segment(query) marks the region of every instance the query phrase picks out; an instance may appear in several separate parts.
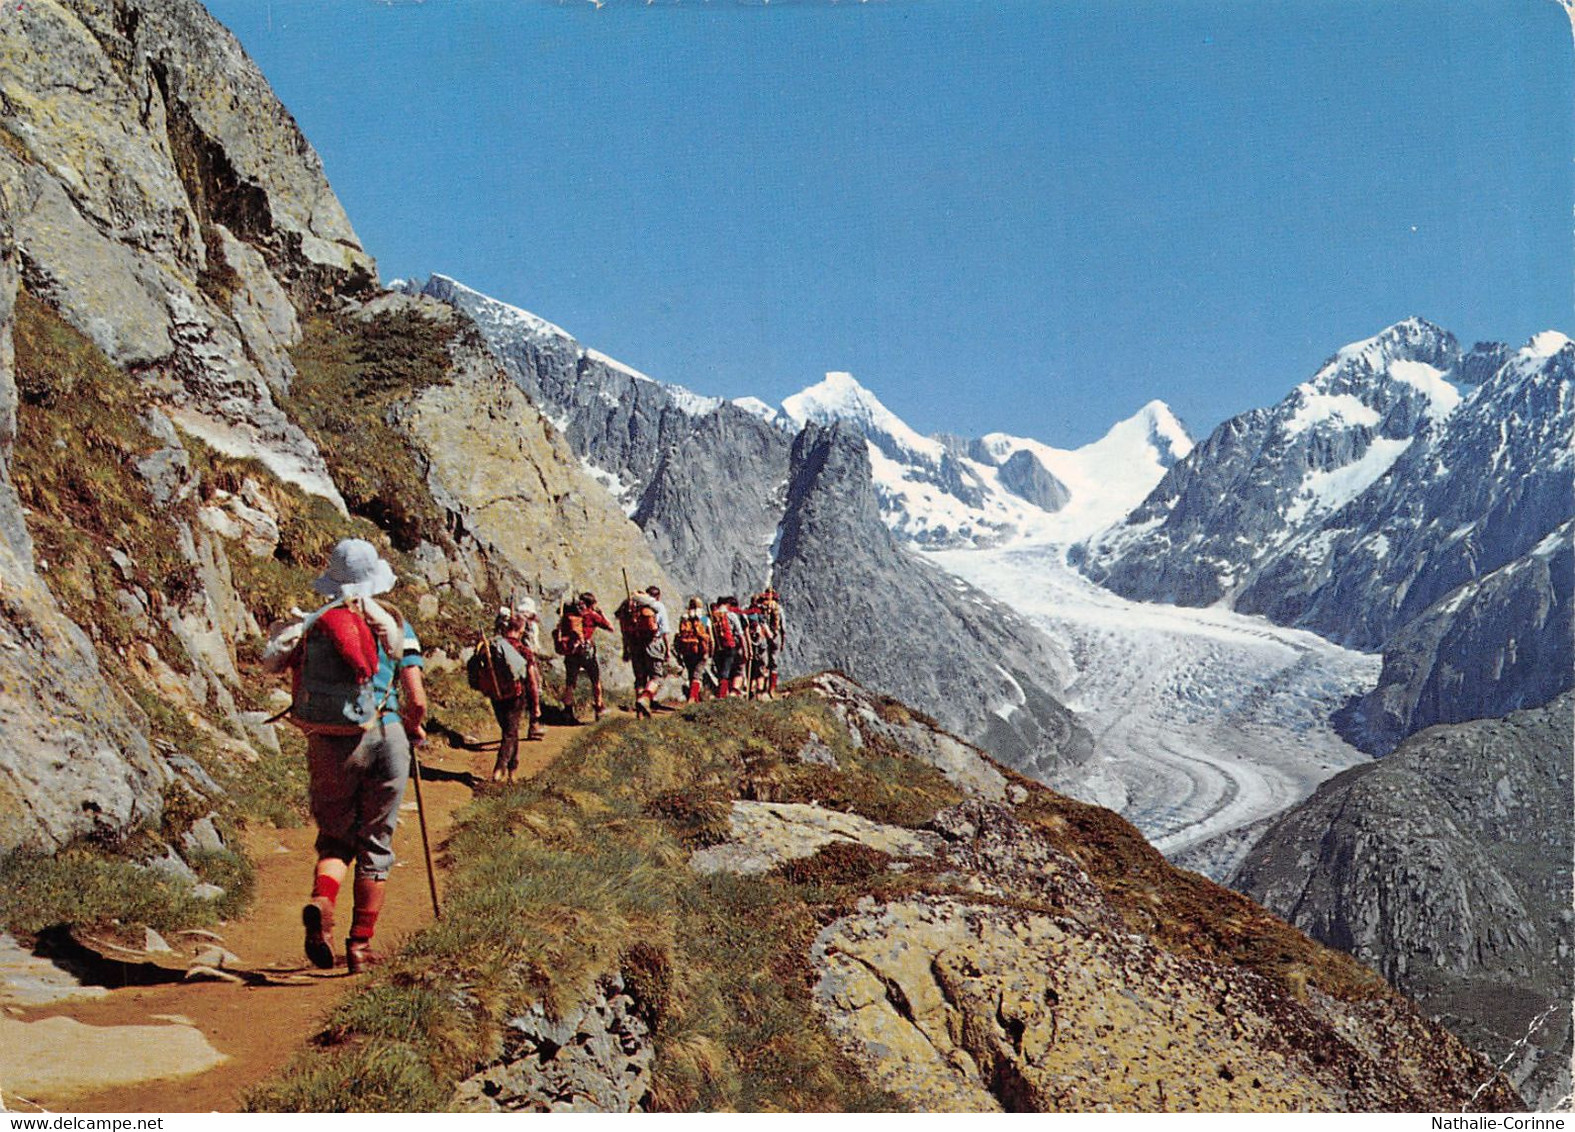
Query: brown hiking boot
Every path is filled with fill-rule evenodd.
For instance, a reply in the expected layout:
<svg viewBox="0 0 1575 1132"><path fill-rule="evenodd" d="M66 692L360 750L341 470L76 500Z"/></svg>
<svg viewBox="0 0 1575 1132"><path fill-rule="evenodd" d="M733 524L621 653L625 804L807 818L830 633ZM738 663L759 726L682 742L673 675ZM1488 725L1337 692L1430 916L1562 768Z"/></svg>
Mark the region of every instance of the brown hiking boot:
<svg viewBox="0 0 1575 1132"><path fill-rule="evenodd" d="M539 721L533 721L528 730L525 738L529 741L539 741L543 739L546 733L546 729L541 725Z"/></svg>
<svg viewBox="0 0 1575 1132"><path fill-rule="evenodd" d="M371 939L348 939L346 943L346 964L350 975L357 975L383 963L382 958L373 951Z"/></svg>
<svg viewBox="0 0 1575 1132"><path fill-rule="evenodd" d="M305 932L304 949L307 959L317 968L327 970L335 966L335 956L331 941L333 926L333 904L324 897L315 897L302 908L301 917Z"/></svg>

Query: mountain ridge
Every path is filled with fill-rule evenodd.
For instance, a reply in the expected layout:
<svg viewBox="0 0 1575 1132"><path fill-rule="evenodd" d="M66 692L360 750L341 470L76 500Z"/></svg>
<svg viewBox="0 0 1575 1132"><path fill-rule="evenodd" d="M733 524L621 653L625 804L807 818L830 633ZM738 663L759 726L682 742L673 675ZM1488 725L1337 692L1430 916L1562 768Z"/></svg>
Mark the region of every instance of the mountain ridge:
<svg viewBox="0 0 1575 1132"><path fill-rule="evenodd" d="M622 489L625 505L680 586L693 593L750 595L775 577L788 616L783 664L794 674L827 664L844 668L880 691L909 701L970 738L992 737L1003 757L1019 766L1041 768L1086 757L1088 737L1059 702L1065 657L1021 618L949 578L893 541L882 514L877 447L844 421L825 445L800 442L814 423L794 432L736 404L670 388L618 363L610 363L544 321L440 275L403 289L453 304L472 318L516 383L555 421L579 459ZM834 517L806 555L783 533L795 520L811 513ZM905 594L912 606L888 599L877 603L884 621L860 626L870 593ZM944 672L932 673L911 658L931 655L946 646L949 662ZM950 458L938 441L909 442L937 456L936 469ZM851 378L833 383L838 393L859 397ZM940 641L938 625L956 629L950 644ZM824 464L832 455L836 478L816 473Z"/></svg>

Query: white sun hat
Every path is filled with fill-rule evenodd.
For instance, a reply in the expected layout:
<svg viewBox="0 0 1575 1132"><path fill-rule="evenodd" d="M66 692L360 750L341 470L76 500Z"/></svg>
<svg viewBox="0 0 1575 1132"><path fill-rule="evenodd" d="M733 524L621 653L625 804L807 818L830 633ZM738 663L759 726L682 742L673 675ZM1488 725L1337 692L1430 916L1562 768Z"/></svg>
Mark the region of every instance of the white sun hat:
<svg viewBox="0 0 1575 1132"><path fill-rule="evenodd" d="M314 591L331 598L350 597L368 597L387 592L393 588L397 580L393 570L371 543L362 539L353 538L342 540L333 547L328 568L313 584Z"/></svg>

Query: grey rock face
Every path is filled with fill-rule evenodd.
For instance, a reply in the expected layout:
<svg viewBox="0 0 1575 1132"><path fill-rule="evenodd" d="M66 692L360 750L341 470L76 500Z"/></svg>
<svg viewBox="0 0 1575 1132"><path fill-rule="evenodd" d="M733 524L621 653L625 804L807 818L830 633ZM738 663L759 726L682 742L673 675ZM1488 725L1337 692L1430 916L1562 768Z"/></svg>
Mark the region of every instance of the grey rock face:
<svg viewBox="0 0 1575 1132"><path fill-rule="evenodd" d="M338 503L339 497L313 444L273 403L292 375L285 350L299 335L293 303L311 308L375 285L375 267L359 246L311 148L238 44L194 0L149 0L109 5L78 2L28 5L0 24L0 126L10 141L0 148L0 197L15 229L23 281L118 364L135 371L181 426L231 455L256 456L282 477Z"/></svg>
<svg viewBox="0 0 1575 1132"><path fill-rule="evenodd" d="M711 597L733 592L743 595L756 591L770 579L773 550L789 472L790 441L783 432L732 406L726 404L695 420L686 436L663 451L631 518L644 530L656 554L691 589Z"/></svg>
<svg viewBox="0 0 1575 1132"><path fill-rule="evenodd" d="M16 434L18 395L16 383L13 332L14 306L17 282L15 246L10 226L0 211L0 554L6 554L17 574L32 574L32 545L10 477L9 467Z"/></svg>
<svg viewBox="0 0 1575 1132"><path fill-rule="evenodd" d="M500 1059L461 1083L453 1097L456 1109L473 1112L632 1112L646 1108L654 1054L648 1026L619 976L605 978L595 992L560 1021L549 1019L539 1004L508 1022Z"/></svg>
<svg viewBox="0 0 1575 1132"><path fill-rule="evenodd" d="M26 845L48 850L81 835L113 840L125 830L159 818L165 791L181 780L204 792L177 754L150 747L142 714L106 677L90 638L61 611L36 558L9 474L17 408L11 316L22 284L133 376L161 407L143 416L150 449L125 471L144 482L152 511L185 501L195 480L174 424L230 453L258 457L280 476L338 501L319 452L272 401L293 377L286 351L299 335L295 303L314 304L369 285L376 275L327 186L318 160L237 43L192 0L69 1L20 5L0 22L0 387L0 697L0 850ZM167 699L233 714L234 638L252 627L235 595L220 535L174 521L168 532L197 579L191 593L161 605L132 585L106 597L147 634L166 629L185 656L161 657L145 643L117 659L117 677L142 680Z"/></svg>
<svg viewBox="0 0 1575 1132"><path fill-rule="evenodd" d="M0 853L26 844L49 849L82 834L111 835L159 814L163 790L175 776L156 756L135 722L134 711L106 688L93 647L81 630L66 618L36 570L32 545L9 473L17 404L12 333L17 271L8 229L0 222L0 666L6 674L0 686Z"/></svg>
<svg viewBox="0 0 1575 1132"><path fill-rule="evenodd" d="M1446 1021L1463 1039L1497 1063L1547 1007L1555 1008L1512 1067L1512 1078L1533 1103L1549 1103L1568 1091L1571 1048L1569 1005L1572 995L1571 828L1572 798L1570 745L1575 719L1575 698L1567 692L1546 706L1499 718L1435 727L1410 738L1388 757L1338 775L1274 824L1254 848L1232 884L1315 938L1355 954Z"/></svg>
<svg viewBox="0 0 1575 1132"><path fill-rule="evenodd" d="M1572 579L1575 575L1575 522L1566 522L1528 554L1477 581L1470 582L1405 625L1384 646L1384 666L1376 688L1359 702L1347 729L1355 742L1376 753L1387 753L1406 736L1433 724L1462 722L1544 703L1571 684L1575 614L1571 603Z"/></svg>
<svg viewBox="0 0 1575 1132"><path fill-rule="evenodd" d="M1003 486L1043 510L1053 512L1066 505L1070 497L1067 487L1047 470L1033 453L1027 450L1019 450L1006 459L1000 466L1000 481Z"/></svg>
<svg viewBox="0 0 1575 1132"><path fill-rule="evenodd" d="M880 519L863 436L840 422L829 427L808 425L795 440L787 509L780 530L776 577L784 608L791 612L785 653L800 671L830 667L935 714L943 725L975 740L1002 761L1039 777L1066 763L1080 761L1092 750L1086 733L1056 698L1065 662L1043 636L1026 627L1011 611L900 547Z"/></svg>

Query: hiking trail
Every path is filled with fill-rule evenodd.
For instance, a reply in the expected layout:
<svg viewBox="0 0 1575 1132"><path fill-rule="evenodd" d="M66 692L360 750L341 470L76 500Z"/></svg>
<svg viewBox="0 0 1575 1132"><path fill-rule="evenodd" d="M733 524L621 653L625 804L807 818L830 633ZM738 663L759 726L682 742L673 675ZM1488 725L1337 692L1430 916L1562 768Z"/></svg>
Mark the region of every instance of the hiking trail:
<svg viewBox="0 0 1575 1132"><path fill-rule="evenodd" d="M229 965L242 974L263 973L269 980L254 985L208 980L119 987L97 997L28 1006L7 1003L0 985L0 1049L0 1104L18 1116L43 1109L63 1113L236 1111L245 1092L285 1065L320 1028L328 1012L359 983L344 969L341 938L338 967L328 972L312 968L303 957L300 910L309 892L316 830L310 821L297 828L250 827L244 843L256 866L256 890L245 917L218 925L214 932L239 962ZM446 884L443 847L457 812L476 795L465 776L485 784L491 772L495 751L451 748L435 737L422 748L422 790L441 900ZM389 902L379 923L378 951L391 955L411 933L433 922L413 783L403 802ZM518 779L528 779L550 764L583 727L550 726L543 741L521 742ZM350 906L342 899L341 916L347 928Z"/></svg>

